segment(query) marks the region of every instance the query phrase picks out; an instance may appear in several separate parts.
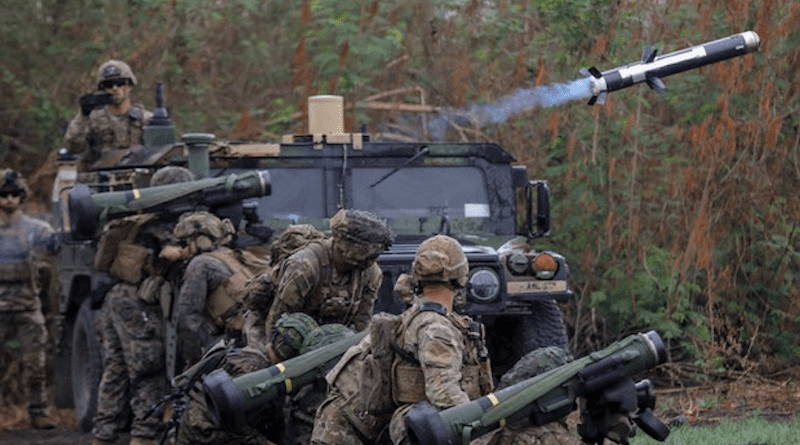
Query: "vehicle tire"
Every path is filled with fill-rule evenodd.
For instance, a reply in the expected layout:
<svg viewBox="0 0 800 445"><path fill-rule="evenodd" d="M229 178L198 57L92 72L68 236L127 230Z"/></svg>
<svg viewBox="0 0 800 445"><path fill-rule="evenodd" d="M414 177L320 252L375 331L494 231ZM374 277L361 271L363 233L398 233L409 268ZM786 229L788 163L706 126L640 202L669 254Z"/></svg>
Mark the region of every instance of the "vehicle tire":
<svg viewBox="0 0 800 445"><path fill-rule="evenodd" d="M96 412L98 389L102 372L102 364L101 347L94 326L96 312L91 309L90 299L86 299L82 304L75 320L72 339L71 372L71 382L75 415L79 426L85 432L91 431L94 416Z"/></svg>
<svg viewBox="0 0 800 445"><path fill-rule="evenodd" d="M60 342L56 352L53 356L52 364L53 374L54 400L55 406L59 408L73 408L73 398L71 376L71 358L72 338L73 322L64 321L66 324L63 331L66 338L56 342Z"/></svg>
<svg viewBox="0 0 800 445"><path fill-rule="evenodd" d="M496 382L507 371L523 356L529 352L543 347L558 346L569 351L567 332L562 313L555 300L531 302L532 308L531 314L497 317L492 324L486 326L487 336L487 344L492 364L493 376Z"/></svg>

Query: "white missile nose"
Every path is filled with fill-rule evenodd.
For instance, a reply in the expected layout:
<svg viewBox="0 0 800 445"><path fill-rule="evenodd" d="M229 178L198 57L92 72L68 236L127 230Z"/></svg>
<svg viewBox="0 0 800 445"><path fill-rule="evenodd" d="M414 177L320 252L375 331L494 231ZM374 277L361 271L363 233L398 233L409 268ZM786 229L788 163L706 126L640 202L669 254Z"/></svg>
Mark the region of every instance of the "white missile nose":
<svg viewBox="0 0 800 445"><path fill-rule="evenodd" d="M744 39L747 52L752 52L758 49L760 45L760 37L756 32L752 31L747 31L740 34Z"/></svg>

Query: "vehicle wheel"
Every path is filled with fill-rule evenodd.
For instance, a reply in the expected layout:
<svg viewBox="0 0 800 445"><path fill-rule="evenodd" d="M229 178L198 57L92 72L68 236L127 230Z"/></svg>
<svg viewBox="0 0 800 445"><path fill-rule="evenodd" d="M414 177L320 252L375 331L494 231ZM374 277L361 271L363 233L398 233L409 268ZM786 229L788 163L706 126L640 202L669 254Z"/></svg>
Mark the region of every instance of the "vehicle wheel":
<svg viewBox="0 0 800 445"><path fill-rule="evenodd" d="M80 307L74 325L72 341L71 370L71 382L75 415L80 428L85 432L90 432L93 425L93 418L96 412L98 388L102 372L102 366L101 347L94 328L95 312L91 308L89 299L86 299Z"/></svg>
<svg viewBox="0 0 800 445"><path fill-rule="evenodd" d="M72 337L73 323L65 321L66 324L63 330L65 338L59 342L61 342L52 360L54 394L54 402L57 408L73 408L73 400L71 376L71 359Z"/></svg>
<svg viewBox="0 0 800 445"><path fill-rule="evenodd" d="M497 381L507 371L523 356L529 352L543 347L558 346L569 351L568 339L562 313L555 300L532 302L532 313L528 315L497 317L492 324L486 326L487 336L487 344L492 364L493 377Z"/></svg>

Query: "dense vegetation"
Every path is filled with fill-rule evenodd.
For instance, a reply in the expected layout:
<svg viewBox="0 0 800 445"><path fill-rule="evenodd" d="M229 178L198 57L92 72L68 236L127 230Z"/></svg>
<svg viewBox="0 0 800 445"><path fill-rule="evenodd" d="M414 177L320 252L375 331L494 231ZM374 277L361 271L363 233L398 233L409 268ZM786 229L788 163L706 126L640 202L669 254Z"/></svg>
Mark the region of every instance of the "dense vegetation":
<svg viewBox="0 0 800 445"><path fill-rule="evenodd" d="M800 4L789 0L649 0L363 0L347 2L327 0L280 1L96 0L6 1L0 29L0 165L14 165L30 175L60 146L63 127L76 111L77 98L92 88L95 67L110 57L127 60L140 79L135 98L152 109L154 82L164 81L169 109L180 132L205 131L224 139L276 139L280 134L302 131L304 102L310 94L343 94L348 105L346 125L352 132L365 122L370 131L417 135L424 112L376 110L375 101L454 107L490 102L519 89L575 79L579 68L595 65L602 70L636 61L647 43L665 53L750 29L761 35L760 52L667 79L669 94L663 97L641 86L611 94L608 105L591 107L579 102L519 113L503 123L482 128L463 128L453 138L496 141L554 187L555 234L546 244L569 257L577 297L568 308L577 352L598 347L612 337L645 328L655 328L670 342L674 360L692 361L703 369L773 372L800 361L800 197L800 134L798 130L800 53ZM50 172L42 169L34 178L45 198Z"/></svg>

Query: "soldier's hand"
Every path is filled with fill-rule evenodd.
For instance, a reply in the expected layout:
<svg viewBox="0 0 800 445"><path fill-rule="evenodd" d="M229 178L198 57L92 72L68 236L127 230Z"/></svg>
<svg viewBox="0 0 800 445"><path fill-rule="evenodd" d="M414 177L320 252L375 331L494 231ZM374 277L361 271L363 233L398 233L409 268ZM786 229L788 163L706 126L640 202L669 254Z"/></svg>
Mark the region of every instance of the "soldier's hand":
<svg viewBox="0 0 800 445"><path fill-rule="evenodd" d="M159 257L171 262L177 261L181 259L184 255L184 249L178 246L172 245L164 246L159 254Z"/></svg>

